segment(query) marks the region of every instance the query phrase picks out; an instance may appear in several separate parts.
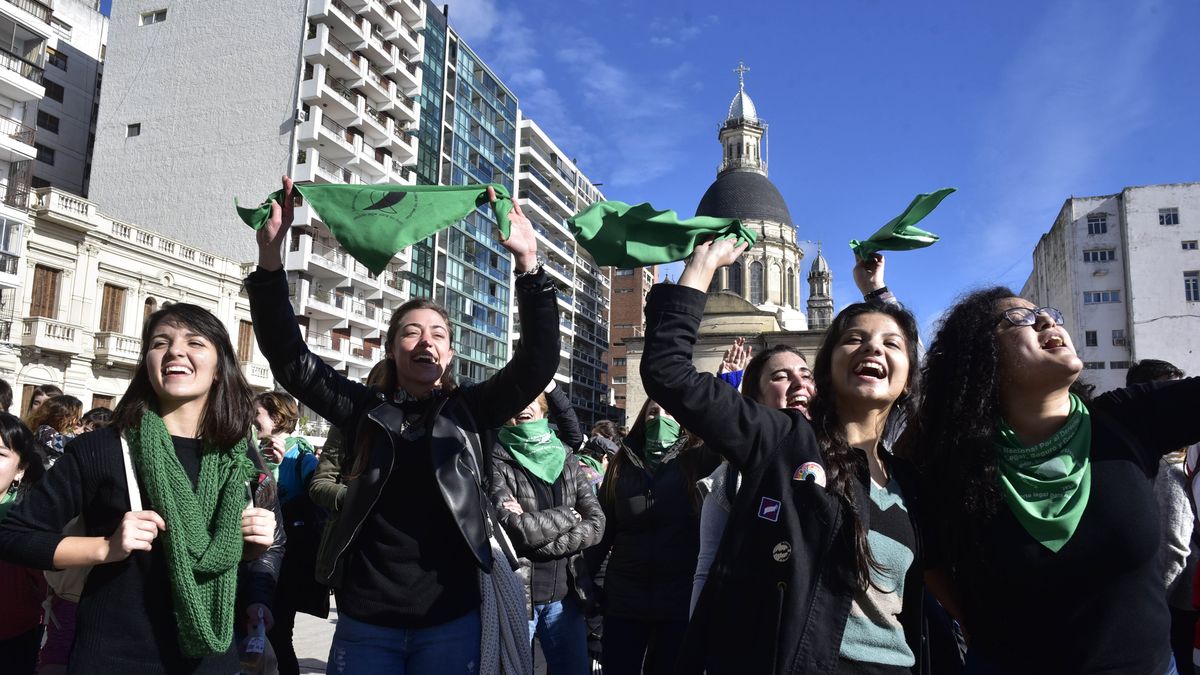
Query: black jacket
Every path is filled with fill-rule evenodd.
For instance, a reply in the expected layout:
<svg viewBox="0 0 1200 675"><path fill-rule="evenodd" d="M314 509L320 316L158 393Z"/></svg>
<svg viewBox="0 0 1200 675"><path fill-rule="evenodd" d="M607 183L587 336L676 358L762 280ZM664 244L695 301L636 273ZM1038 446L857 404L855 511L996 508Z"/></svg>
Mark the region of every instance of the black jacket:
<svg viewBox="0 0 1200 675"><path fill-rule="evenodd" d="M554 287L544 272L518 278L515 284L516 298L524 332L509 362L497 374L479 384L460 386L438 400L432 413L426 416L428 427L420 442L428 447L440 491L480 569L491 570L487 486L491 476L490 455L496 429L518 413L544 389L557 369L559 345L558 320ZM385 487L394 464L394 449L405 417L400 407L385 394L343 376L306 348L289 301L286 273L258 269L245 280L258 342L280 384L308 407L345 433L341 460L343 469L354 466L353 449L359 433L369 433L372 440L368 465L348 485L339 515L318 561L317 578L336 588L340 586L347 552Z"/></svg>
<svg viewBox="0 0 1200 675"><path fill-rule="evenodd" d="M534 563L565 559L569 583L585 607L592 601L592 583L582 556L582 551L600 541L605 527L604 515L575 455L567 452L563 470L555 484L556 492L561 491L563 505L541 510L532 481L541 479L533 478L504 447L497 444L493 451L493 470L491 497L502 526L511 539L520 561L518 573L526 589L526 600L532 618ZM524 512L517 514L501 507L501 502L514 496Z"/></svg>
<svg viewBox="0 0 1200 675"><path fill-rule="evenodd" d="M651 474L643 464L636 426L617 459L613 460L597 493L606 518L606 530L602 542L586 553L591 571L597 574L607 555L603 592L603 611L605 615L653 622L687 621L693 576L699 551L700 504L694 482L710 474L720 462L720 457L700 446L684 449L687 439L666 453L655 471Z"/></svg>
<svg viewBox="0 0 1200 675"><path fill-rule="evenodd" d="M725 534L694 613L677 671L719 673L802 673L833 672L838 669L840 644L856 589L853 560L854 534L845 502L814 482L793 480L794 472L807 461L823 464L819 444L807 419L797 411L773 409L757 404L711 375L698 373L692 364L692 353L706 298L704 293L683 286L659 284L652 289L646 306L647 328L641 373L648 396L673 413L679 422L727 458L743 477ZM915 473L906 463L883 456L901 486L917 539L916 556L905 581L904 611L900 618L920 671L928 661L923 656L923 593L920 533L916 526ZM869 528L869 478L864 455L855 488L860 520ZM791 553L778 561L784 544Z"/></svg>
<svg viewBox="0 0 1200 675"><path fill-rule="evenodd" d="M557 426L556 434L569 452L576 452L584 442L584 437L577 416L574 411L568 395L561 386L557 386L552 390L546 393L548 407L547 418Z"/></svg>

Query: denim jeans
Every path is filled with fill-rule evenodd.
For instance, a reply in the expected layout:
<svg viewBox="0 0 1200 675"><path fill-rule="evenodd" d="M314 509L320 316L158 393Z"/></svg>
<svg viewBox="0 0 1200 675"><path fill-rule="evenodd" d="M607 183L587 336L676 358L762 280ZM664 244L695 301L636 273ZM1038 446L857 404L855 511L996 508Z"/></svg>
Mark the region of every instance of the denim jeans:
<svg viewBox="0 0 1200 675"><path fill-rule="evenodd" d="M357 621L343 613L339 615L327 665L327 674L348 674L385 673L399 675L453 674L476 675L479 669L481 630L480 615L476 609L455 620L436 626L418 629L393 628L373 625Z"/></svg>
<svg viewBox="0 0 1200 675"><path fill-rule="evenodd" d="M534 618L529 621L531 641L535 633L540 642L549 672L555 675L587 675L590 671L590 660L588 656L586 626L578 598L569 594L564 600L543 604L536 604L533 608Z"/></svg>

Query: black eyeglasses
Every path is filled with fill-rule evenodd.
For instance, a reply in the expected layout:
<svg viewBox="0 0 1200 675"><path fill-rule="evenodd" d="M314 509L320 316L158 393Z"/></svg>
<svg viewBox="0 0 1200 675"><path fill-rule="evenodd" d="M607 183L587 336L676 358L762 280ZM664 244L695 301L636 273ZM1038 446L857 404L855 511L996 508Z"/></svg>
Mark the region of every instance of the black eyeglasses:
<svg viewBox="0 0 1200 675"><path fill-rule="evenodd" d="M1065 322L1062 312L1056 308L1050 307L1039 307L1035 308L1021 307L1015 307L1004 311L1000 318L1004 319L1014 326L1032 326L1036 324L1038 316L1043 313L1047 315L1054 321L1056 325L1061 325Z"/></svg>

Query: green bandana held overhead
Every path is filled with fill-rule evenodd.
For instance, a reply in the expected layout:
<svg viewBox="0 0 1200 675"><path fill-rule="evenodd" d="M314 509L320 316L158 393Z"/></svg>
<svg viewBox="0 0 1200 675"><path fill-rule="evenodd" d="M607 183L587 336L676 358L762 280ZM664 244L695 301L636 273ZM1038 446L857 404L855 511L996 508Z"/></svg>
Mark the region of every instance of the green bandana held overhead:
<svg viewBox="0 0 1200 675"><path fill-rule="evenodd" d="M655 471L666 453L678 440L681 434L681 428L678 422L671 418L660 415L646 422L644 437L644 457L651 471Z"/></svg>
<svg viewBox="0 0 1200 675"><path fill-rule="evenodd" d="M340 244L350 255L376 274L381 273L397 252L463 219L474 209L488 203L487 185L448 186L308 184L293 187L320 217ZM282 202L283 190L271 194L258 208L236 207L241 220L257 231L270 218L270 202ZM502 238L507 239L510 232L508 215L512 208L512 200L504 185L492 184L496 194L495 215Z"/></svg>
<svg viewBox="0 0 1200 675"><path fill-rule="evenodd" d="M1066 424L1050 438L1031 447L1024 447L1009 426L1001 419L998 424L996 443L1000 453L999 460L1000 478L1003 498L1018 521L1032 537L1054 552L1058 552L1072 537L1087 506L1090 494L1091 474L1089 461L1092 429L1089 411L1081 400L1072 393L1070 413Z"/></svg>
<svg viewBox="0 0 1200 675"><path fill-rule="evenodd" d="M161 418L154 411L145 411L139 426L125 430L133 460L151 507L164 519L168 528L162 533L181 652L192 659L224 652L232 645L237 581L237 567L243 553L241 514L246 505L246 484L257 472L246 453L246 441L242 441L232 448L223 450L206 444L201 455L199 476L195 490L179 462L171 437Z"/></svg>
<svg viewBox="0 0 1200 675"><path fill-rule="evenodd" d="M569 219L570 228L577 241L592 255L598 265L626 269L653 264L662 264L683 260L691 254L696 245L706 238L731 236L752 246L756 239L755 233L742 226L739 220L701 216L683 220L672 210L660 211L645 203L632 206L618 201L598 201Z"/></svg>
<svg viewBox="0 0 1200 675"><path fill-rule="evenodd" d="M915 227L916 223L920 221L934 209L945 197L954 192L956 188L943 188L932 193L917 195L905 210L864 241L851 240L850 247L859 258L867 260L875 253L882 250L897 251L911 250L930 246L940 238L934 234Z"/></svg>
<svg viewBox="0 0 1200 675"><path fill-rule="evenodd" d="M526 470L551 486L563 471L566 458L566 450L555 434L549 427L549 420L541 419L520 424L502 427L498 434L498 440Z"/></svg>

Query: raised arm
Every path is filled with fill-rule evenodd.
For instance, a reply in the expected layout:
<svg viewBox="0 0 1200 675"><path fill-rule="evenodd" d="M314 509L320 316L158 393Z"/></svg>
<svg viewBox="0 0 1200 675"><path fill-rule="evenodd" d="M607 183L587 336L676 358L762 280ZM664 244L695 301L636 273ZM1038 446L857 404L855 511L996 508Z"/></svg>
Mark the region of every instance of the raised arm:
<svg viewBox="0 0 1200 675"><path fill-rule="evenodd" d="M657 284L649 293L646 308L646 338L640 373L648 396L669 411L684 427L704 440L709 448L721 454L742 471L769 454L795 425L803 425L811 442L814 461L819 460L819 450L806 420L798 413L781 412L755 403L712 375L699 373L691 362L706 299L705 291L716 269L734 262L746 246L735 247L730 239L697 245L677 284Z"/></svg>
<svg viewBox="0 0 1200 675"><path fill-rule="evenodd" d="M856 285L862 294L864 301L872 301L890 303L900 302L884 283L885 261L884 256L875 252L867 261L855 256L856 263L853 271L853 275Z"/></svg>
<svg viewBox="0 0 1200 675"><path fill-rule="evenodd" d="M1148 455L1147 462L1157 463L1161 455L1180 449L1200 441L1200 415L1196 414L1200 399L1200 376L1178 380L1137 385L1108 392L1096 398L1092 405L1117 417L1140 441Z"/></svg>
<svg viewBox="0 0 1200 675"><path fill-rule="evenodd" d="M552 380L545 393L549 409L548 414L549 420L558 426L557 436L569 452L576 452L584 442L584 437L579 422L568 395Z"/></svg>

